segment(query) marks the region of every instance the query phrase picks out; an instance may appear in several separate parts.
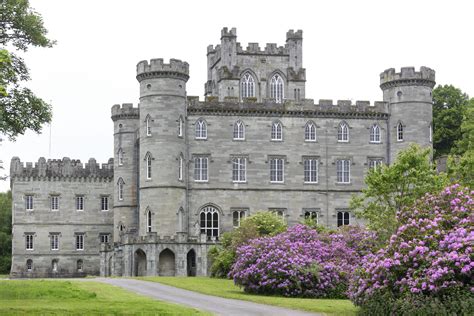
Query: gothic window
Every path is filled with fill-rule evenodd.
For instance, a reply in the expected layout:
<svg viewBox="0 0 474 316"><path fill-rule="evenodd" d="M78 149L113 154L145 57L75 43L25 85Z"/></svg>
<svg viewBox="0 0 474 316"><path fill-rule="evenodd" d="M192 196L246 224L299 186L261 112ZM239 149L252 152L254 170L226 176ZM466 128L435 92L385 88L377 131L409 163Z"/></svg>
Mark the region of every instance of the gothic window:
<svg viewBox="0 0 474 316"><path fill-rule="evenodd" d="M118 165L121 166L123 165L123 150L120 148L118 151Z"/></svg>
<svg viewBox="0 0 474 316"><path fill-rule="evenodd" d="M33 195L25 195L25 205L26 211L33 211L33 205L34 207L33 199Z"/></svg>
<svg viewBox="0 0 474 316"><path fill-rule="evenodd" d="M76 210L79 211L83 211L84 209L84 196L82 195L77 195L76 198Z"/></svg>
<svg viewBox="0 0 474 316"><path fill-rule="evenodd" d="M146 128L146 134L147 136L151 136L152 132L151 134L151 119L150 115L147 115L146 118L145 122Z"/></svg>
<svg viewBox="0 0 474 316"><path fill-rule="evenodd" d="M373 170L374 171L379 171L382 166L383 162L381 158L374 158L369 160L369 169Z"/></svg>
<svg viewBox="0 0 474 316"><path fill-rule="evenodd" d="M246 215L246 210L234 210L232 214L233 214L233 227L235 228L240 227L242 220L245 219Z"/></svg>
<svg viewBox="0 0 474 316"><path fill-rule="evenodd" d="M180 115L178 122L178 137L182 137L183 135L183 119Z"/></svg>
<svg viewBox="0 0 474 316"><path fill-rule="evenodd" d="M101 196L101 211L108 211L109 209L109 197L107 196Z"/></svg>
<svg viewBox="0 0 474 316"><path fill-rule="evenodd" d="M238 120L238 121L234 123L233 132L233 139L236 140L244 140L245 138L245 128L244 123L240 120Z"/></svg>
<svg viewBox="0 0 474 316"><path fill-rule="evenodd" d="M284 182L284 159L282 158L274 158L270 159L270 181L276 183L280 183Z"/></svg>
<svg viewBox="0 0 474 316"><path fill-rule="evenodd" d="M337 214L337 227L348 225L349 225L350 221L349 223L350 217L349 212L345 211L338 211Z"/></svg>
<svg viewBox="0 0 474 316"><path fill-rule="evenodd" d="M207 125L205 121L201 119L200 118L197 122L196 120L195 129L195 138L198 139L207 139Z"/></svg>
<svg viewBox="0 0 474 316"><path fill-rule="evenodd" d="M253 77L250 73L246 72L243 76L241 80L241 93L242 99L253 97L255 97L255 82Z"/></svg>
<svg viewBox="0 0 474 316"><path fill-rule="evenodd" d="M340 183L350 183L350 160L344 159L340 160L337 160L336 164L337 172L337 182Z"/></svg>
<svg viewBox="0 0 474 316"><path fill-rule="evenodd" d="M246 182L246 158L244 157L235 157L233 158L232 159L232 178L233 182Z"/></svg>
<svg viewBox="0 0 474 316"><path fill-rule="evenodd" d="M124 182L122 178L119 178L118 183L117 181L118 187L118 200L122 201L124 198Z"/></svg>
<svg viewBox="0 0 474 316"><path fill-rule="evenodd" d="M312 122L308 122L305 127L305 141L316 141L316 127L314 123Z"/></svg>
<svg viewBox="0 0 474 316"><path fill-rule="evenodd" d="M278 122L273 122L272 126L271 135L271 140L276 141L282 141L283 137L282 139L283 134L282 131L282 126L281 122L277 121Z"/></svg>
<svg viewBox="0 0 474 316"><path fill-rule="evenodd" d="M145 154L146 168L146 176L147 180L150 180L152 177L152 156L150 152L147 152L146 156Z"/></svg>
<svg viewBox="0 0 474 316"><path fill-rule="evenodd" d="M348 142L349 140L349 130L348 126L345 122L341 122L338 127L338 134L337 138L339 142Z"/></svg>
<svg viewBox="0 0 474 316"><path fill-rule="evenodd" d="M34 234L26 234L25 237L26 250L34 250Z"/></svg>
<svg viewBox="0 0 474 316"><path fill-rule="evenodd" d="M381 139L380 138L380 127L376 124L374 124L370 129L370 142L373 143L380 143Z"/></svg>
<svg viewBox="0 0 474 316"><path fill-rule="evenodd" d="M182 154L181 153L179 157L178 168L178 180L181 181L183 180L183 167L184 159Z"/></svg>
<svg viewBox="0 0 474 316"><path fill-rule="evenodd" d="M82 233L80 233L75 235L75 242L76 250L84 250L84 234Z"/></svg>
<svg viewBox="0 0 474 316"><path fill-rule="evenodd" d="M51 209L52 211L56 211L59 210L59 196L57 195L51 195L50 198L51 205Z"/></svg>
<svg viewBox="0 0 474 316"><path fill-rule="evenodd" d="M50 234L50 242L51 250L59 250L59 234L55 233L57 234Z"/></svg>
<svg viewBox="0 0 474 316"><path fill-rule="evenodd" d="M33 268L33 261L32 259L28 259L26 262L26 268L28 272L31 272Z"/></svg>
<svg viewBox="0 0 474 316"><path fill-rule="evenodd" d="M282 103L284 96L284 91L283 93L284 87L283 80L281 76L279 74L275 74L271 79L270 84L270 98L274 99L276 103Z"/></svg>
<svg viewBox="0 0 474 316"><path fill-rule="evenodd" d="M208 181L208 157L195 157L194 160L194 177L195 181L199 181L204 182Z"/></svg>
<svg viewBox="0 0 474 316"><path fill-rule="evenodd" d="M205 234L209 238L218 238L219 234L219 213L216 207L210 206L206 206L201 210L200 215L200 228L201 234Z"/></svg>
<svg viewBox="0 0 474 316"><path fill-rule="evenodd" d="M304 182L307 183L317 183L318 181L318 159L314 158L305 158L303 162L304 168Z"/></svg>
<svg viewBox="0 0 474 316"><path fill-rule="evenodd" d="M76 268L78 272L82 272L83 270L83 260L79 259L80 260L77 260L76 264Z"/></svg>
<svg viewBox="0 0 474 316"><path fill-rule="evenodd" d="M397 141L403 141L404 139L404 127L402 123L400 121L397 126Z"/></svg>
<svg viewBox="0 0 474 316"><path fill-rule="evenodd" d="M150 210L147 210L146 215L146 231L148 232L152 232L152 214Z"/></svg>

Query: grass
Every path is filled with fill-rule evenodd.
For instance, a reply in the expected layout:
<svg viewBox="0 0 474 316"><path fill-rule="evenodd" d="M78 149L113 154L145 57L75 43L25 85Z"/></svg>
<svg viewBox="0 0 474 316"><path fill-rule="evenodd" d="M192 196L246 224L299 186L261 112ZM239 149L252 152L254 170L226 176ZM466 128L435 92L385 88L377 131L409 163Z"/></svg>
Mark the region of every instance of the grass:
<svg viewBox="0 0 474 316"><path fill-rule="evenodd" d="M337 299L322 299L300 298L292 298L277 296L269 296L250 294L246 293L234 284L232 280L201 277L140 277L141 280L156 282L205 294L212 295L225 298L236 299L277 306L293 309L297 309L306 311L324 313L330 315L356 315L357 309L349 300Z"/></svg>
<svg viewBox="0 0 474 316"><path fill-rule="evenodd" d="M5 279L9 278L9 274L0 274L0 279Z"/></svg>
<svg viewBox="0 0 474 316"><path fill-rule="evenodd" d="M119 315L206 315L194 309L156 300L135 294L114 286L96 282L82 281L38 280L2 280L0 284L0 315Z"/></svg>

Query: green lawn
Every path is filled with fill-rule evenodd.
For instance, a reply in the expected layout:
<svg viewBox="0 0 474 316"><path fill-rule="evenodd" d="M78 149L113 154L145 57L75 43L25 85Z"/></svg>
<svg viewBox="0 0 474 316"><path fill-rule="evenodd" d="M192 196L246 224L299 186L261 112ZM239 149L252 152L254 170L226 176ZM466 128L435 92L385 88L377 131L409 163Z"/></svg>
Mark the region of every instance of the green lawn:
<svg viewBox="0 0 474 316"><path fill-rule="evenodd" d="M0 274L0 279L2 279L9 278L9 274Z"/></svg>
<svg viewBox="0 0 474 316"><path fill-rule="evenodd" d="M205 294L227 298L244 300L259 303L284 307L292 309L298 309L313 312L317 312L332 315L356 315L357 309L349 300L327 299L291 298L276 296L268 296L248 294L234 284L232 280L201 277L140 277L139 279L161 283Z"/></svg>
<svg viewBox="0 0 474 316"><path fill-rule="evenodd" d="M37 280L1 280L0 285L0 315L128 315L206 315L197 310L156 300L135 294L114 286L95 282L83 281Z"/></svg>

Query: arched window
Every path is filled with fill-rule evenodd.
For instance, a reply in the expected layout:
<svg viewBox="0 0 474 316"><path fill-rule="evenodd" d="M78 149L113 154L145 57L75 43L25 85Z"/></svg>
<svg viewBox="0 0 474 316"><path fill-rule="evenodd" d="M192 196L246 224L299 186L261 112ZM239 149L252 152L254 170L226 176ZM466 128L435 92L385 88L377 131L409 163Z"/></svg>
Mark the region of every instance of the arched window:
<svg viewBox="0 0 474 316"><path fill-rule="evenodd" d="M305 141L316 141L316 127L314 123L312 122L308 122L305 127Z"/></svg>
<svg viewBox="0 0 474 316"><path fill-rule="evenodd" d="M150 115L147 115L146 118L145 122L146 124L146 134L147 136L151 136L151 119Z"/></svg>
<svg viewBox="0 0 474 316"><path fill-rule="evenodd" d="M124 196L124 182L122 178L119 178L119 179L117 183L118 187L118 198L121 202L123 200Z"/></svg>
<svg viewBox="0 0 474 316"><path fill-rule="evenodd" d="M348 225L350 224L350 216L349 212L345 211L341 211L337 212L337 227Z"/></svg>
<svg viewBox="0 0 474 316"><path fill-rule="evenodd" d="M77 259L76 266L78 272L82 272L83 270L83 260L79 259L78 261Z"/></svg>
<svg viewBox="0 0 474 316"><path fill-rule="evenodd" d="M179 157L178 170L178 180L183 180L183 165L184 159L182 153L181 153Z"/></svg>
<svg viewBox="0 0 474 316"><path fill-rule="evenodd" d="M241 80L241 93L242 99L248 98L251 97L255 97L255 82L253 77L250 73L246 72L243 76Z"/></svg>
<svg viewBox="0 0 474 316"><path fill-rule="evenodd" d="M279 74L275 74L271 79L270 84L270 97L275 100L276 103L280 103L283 101L284 95L284 91L283 93L284 87L283 80L281 76Z"/></svg>
<svg viewBox="0 0 474 316"><path fill-rule="evenodd" d="M233 134L233 139L236 140L244 140L245 138L245 127L243 122L239 120L238 121L234 123Z"/></svg>
<svg viewBox="0 0 474 316"><path fill-rule="evenodd" d="M152 230L152 214L150 210L147 210L146 215L146 232L151 232Z"/></svg>
<svg viewBox="0 0 474 316"><path fill-rule="evenodd" d="M370 142L373 143L380 143L380 127L376 124L374 124L370 129Z"/></svg>
<svg viewBox="0 0 474 316"><path fill-rule="evenodd" d="M26 262L26 268L28 272L31 272L33 268L33 261L32 259L28 259Z"/></svg>
<svg viewBox="0 0 474 316"><path fill-rule="evenodd" d="M397 141L403 141L404 139L404 127L402 123L400 121L397 126Z"/></svg>
<svg viewBox="0 0 474 316"><path fill-rule="evenodd" d="M152 157L150 152L147 152L146 157L145 155L146 165L146 176L148 180L150 180L152 176Z"/></svg>
<svg viewBox="0 0 474 316"><path fill-rule="evenodd" d="M178 122L178 137L182 137L183 135L183 119L180 115Z"/></svg>
<svg viewBox="0 0 474 316"><path fill-rule="evenodd" d="M118 153L118 165L121 166L123 165L123 152L122 148L119 148Z"/></svg>
<svg viewBox="0 0 474 316"><path fill-rule="evenodd" d="M201 234L206 234L208 238L213 238L217 239L219 235L219 213L216 207L210 206L206 206L201 210L200 215L200 224Z"/></svg>
<svg viewBox="0 0 474 316"><path fill-rule="evenodd" d="M281 122L277 121L272 124L271 136L271 140L281 141L282 139L282 126Z"/></svg>
<svg viewBox="0 0 474 316"><path fill-rule="evenodd" d="M348 142L349 140L349 130L348 125L344 122L343 122L339 124L338 129L338 134L337 138L339 142Z"/></svg>
<svg viewBox="0 0 474 316"><path fill-rule="evenodd" d="M196 122L195 127L195 138L198 139L207 139L207 125L205 121L201 119L200 119Z"/></svg>

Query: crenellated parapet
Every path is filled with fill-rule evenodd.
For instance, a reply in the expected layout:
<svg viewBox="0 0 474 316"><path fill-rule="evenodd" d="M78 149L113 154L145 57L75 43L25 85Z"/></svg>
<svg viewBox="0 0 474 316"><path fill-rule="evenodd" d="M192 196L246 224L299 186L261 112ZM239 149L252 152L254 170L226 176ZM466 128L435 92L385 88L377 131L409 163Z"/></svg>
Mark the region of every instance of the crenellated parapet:
<svg viewBox="0 0 474 316"><path fill-rule="evenodd" d="M139 82L145 79L154 78L174 78L181 79L187 81L189 78L189 64L180 60L174 59L170 59L170 63L164 63L162 58L157 59L152 59L149 61L140 61L137 65L137 75L136 77Z"/></svg>
<svg viewBox="0 0 474 316"><path fill-rule="evenodd" d="M391 68L386 70L380 74L380 88L383 90L395 86L412 85L416 85L427 86L433 88L435 84L435 71L430 68L422 66L419 71L415 71L415 67L403 67L400 72L396 72L394 68Z"/></svg>
<svg viewBox="0 0 474 316"><path fill-rule="evenodd" d="M287 41L290 40L302 40L303 38L303 31L301 30L294 31L292 29L287 32L286 37Z"/></svg>
<svg viewBox="0 0 474 316"><path fill-rule="evenodd" d="M287 47L283 46L279 46L275 43L266 43L265 47L262 51L258 43L248 43L247 49L243 49L240 43L237 43L236 49L238 54L247 55L274 55L287 56L289 53Z"/></svg>
<svg viewBox="0 0 474 316"><path fill-rule="evenodd" d="M138 107L133 107L133 103L125 103L121 105L117 104L113 105L111 109L111 117L114 122L117 120L122 119L138 119L139 117L139 111Z"/></svg>
<svg viewBox="0 0 474 316"><path fill-rule="evenodd" d="M16 178L45 179L52 178L57 179L88 178L103 181L112 181L114 172L113 165L113 158L110 158L107 163L99 164L94 158L90 158L88 162L84 164L79 160L72 159L65 157L62 159L49 159L47 160L43 157L39 158L38 162L34 163L30 162L22 163L18 157L13 157L10 166L10 175L13 181Z"/></svg>

